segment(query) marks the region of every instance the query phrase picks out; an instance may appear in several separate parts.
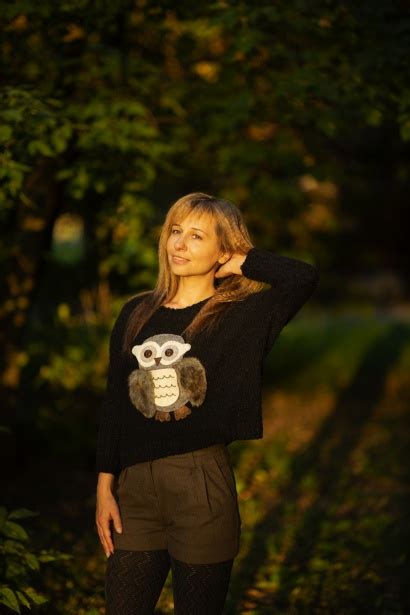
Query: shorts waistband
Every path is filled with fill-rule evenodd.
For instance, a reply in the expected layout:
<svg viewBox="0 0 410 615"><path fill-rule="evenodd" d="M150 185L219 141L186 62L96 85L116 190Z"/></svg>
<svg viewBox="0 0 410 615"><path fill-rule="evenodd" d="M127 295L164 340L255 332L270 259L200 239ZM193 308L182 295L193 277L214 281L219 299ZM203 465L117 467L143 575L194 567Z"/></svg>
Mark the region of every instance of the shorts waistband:
<svg viewBox="0 0 410 615"><path fill-rule="evenodd" d="M188 456L189 457L200 457L208 455L216 452L222 450L226 450L226 445L223 443L218 443L209 446L194 450L194 451L187 452L169 456L174 459Z"/></svg>
<svg viewBox="0 0 410 615"><path fill-rule="evenodd" d="M195 451L186 452L156 459L147 463L154 464L171 462L177 462L181 460L189 465L195 466L195 460L201 458L217 455L225 457L229 455L227 447L225 443L217 443L209 446L194 450Z"/></svg>
<svg viewBox="0 0 410 615"><path fill-rule="evenodd" d="M216 456L220 459L225 459L229 461L230 459L229 449L225 443L217 443L193 451L170 455L153 459L154 460L141 461L126 467L142 467L146 465L148 466L159 465L170 463L176 463L181 462L182 465L186 464L191 467L196 467L196 460L202 459L204 460L208 457ZM123 468L122 473L125 469L127 468Z"/></svg>

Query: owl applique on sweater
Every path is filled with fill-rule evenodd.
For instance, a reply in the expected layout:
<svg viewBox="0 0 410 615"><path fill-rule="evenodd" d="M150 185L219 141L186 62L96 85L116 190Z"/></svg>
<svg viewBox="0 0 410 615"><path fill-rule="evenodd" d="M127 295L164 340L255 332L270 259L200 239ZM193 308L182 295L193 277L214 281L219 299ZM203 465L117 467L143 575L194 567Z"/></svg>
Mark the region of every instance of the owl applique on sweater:
<svg viewBox="0 0 410 615"><path fill-rule="evenodd" d="M139 367L130 373L128 377L129 394L132 404L147 418L154 418L160 421L168 421L172 418L169 413L173 412L176 420L186 418L192 411L185 403L189 402L194 406L200 406L205 398L207 385L205 369L200 361L194 357L184 358L184 354L192 347L179 335L168 333L163 333L146 338L142 344L136 345L132 348L132 353L137 359Z"/></svg>

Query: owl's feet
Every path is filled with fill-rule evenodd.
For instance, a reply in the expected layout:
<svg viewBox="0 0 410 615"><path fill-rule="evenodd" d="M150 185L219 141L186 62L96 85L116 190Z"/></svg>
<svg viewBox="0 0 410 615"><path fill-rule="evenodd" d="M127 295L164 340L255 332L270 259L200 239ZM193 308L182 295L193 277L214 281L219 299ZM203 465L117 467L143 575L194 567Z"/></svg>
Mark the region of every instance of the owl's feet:
<svg viewBox="0 0 410 615"><path fill-rule="evenodd" d="M154 418L155 416L155 420L158 420L162 422L171 420L171 417L169 412L165 412L159 411L157 410L155 413Z"/></svg>
<svg viewBox="0 0 410 615"><path fill-rule="evenodd" d="M175 411L174 410L175 420L179 420L184 418L190 414L191 414L191 409L185 405L182 406Z"/></svg>

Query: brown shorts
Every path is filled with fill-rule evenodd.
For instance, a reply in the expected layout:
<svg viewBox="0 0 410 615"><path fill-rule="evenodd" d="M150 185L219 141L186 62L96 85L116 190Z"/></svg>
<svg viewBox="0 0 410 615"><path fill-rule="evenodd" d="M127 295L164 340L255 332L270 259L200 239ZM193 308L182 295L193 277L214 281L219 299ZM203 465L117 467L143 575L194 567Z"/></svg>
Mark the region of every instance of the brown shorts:
<svg viewBox="0 0 410 615"><path fill-rule="evenodd" d="M237 497L236 483L228 449L224 444L216 444L192 452L174 455L140 463L124 468L119 475L117 489L117 499L123 527L122 534L112 530L114 548L133 550L167 549L174 558L189 563L209 563L223 561L234 557L238 554L241 529L241 520Z"/></svg>

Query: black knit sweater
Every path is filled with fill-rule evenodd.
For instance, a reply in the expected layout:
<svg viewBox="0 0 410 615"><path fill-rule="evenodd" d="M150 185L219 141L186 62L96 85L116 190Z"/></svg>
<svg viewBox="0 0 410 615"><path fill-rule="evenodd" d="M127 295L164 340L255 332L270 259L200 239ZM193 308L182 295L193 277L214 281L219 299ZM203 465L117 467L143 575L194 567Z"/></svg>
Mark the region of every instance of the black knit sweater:
<svg viewBox="0 0 410 615"><path fill-rule="evenodd" d="M135 338L132 358L120 353L127 318L141 297L128 300L122 308L111 332L107 386L100 413L96 460L96 471L117 474L124 468L138 462L191 451L219 442L229 443L235 440L263 438L261 390L264 359L284 326L291 320L310 297L318 284L319 272L316 267L303 261L279 255L265 249L251 248L241 268L243 275L251 279L268 283L270 287L232 304L217 329L210 335L200 332L188 345L180 334L209 298L184 308L160 307ZM170 411L170 420L160 421L153 418L155 412ZM185 406L192 411L177 421L178 408Z"/></svg>

